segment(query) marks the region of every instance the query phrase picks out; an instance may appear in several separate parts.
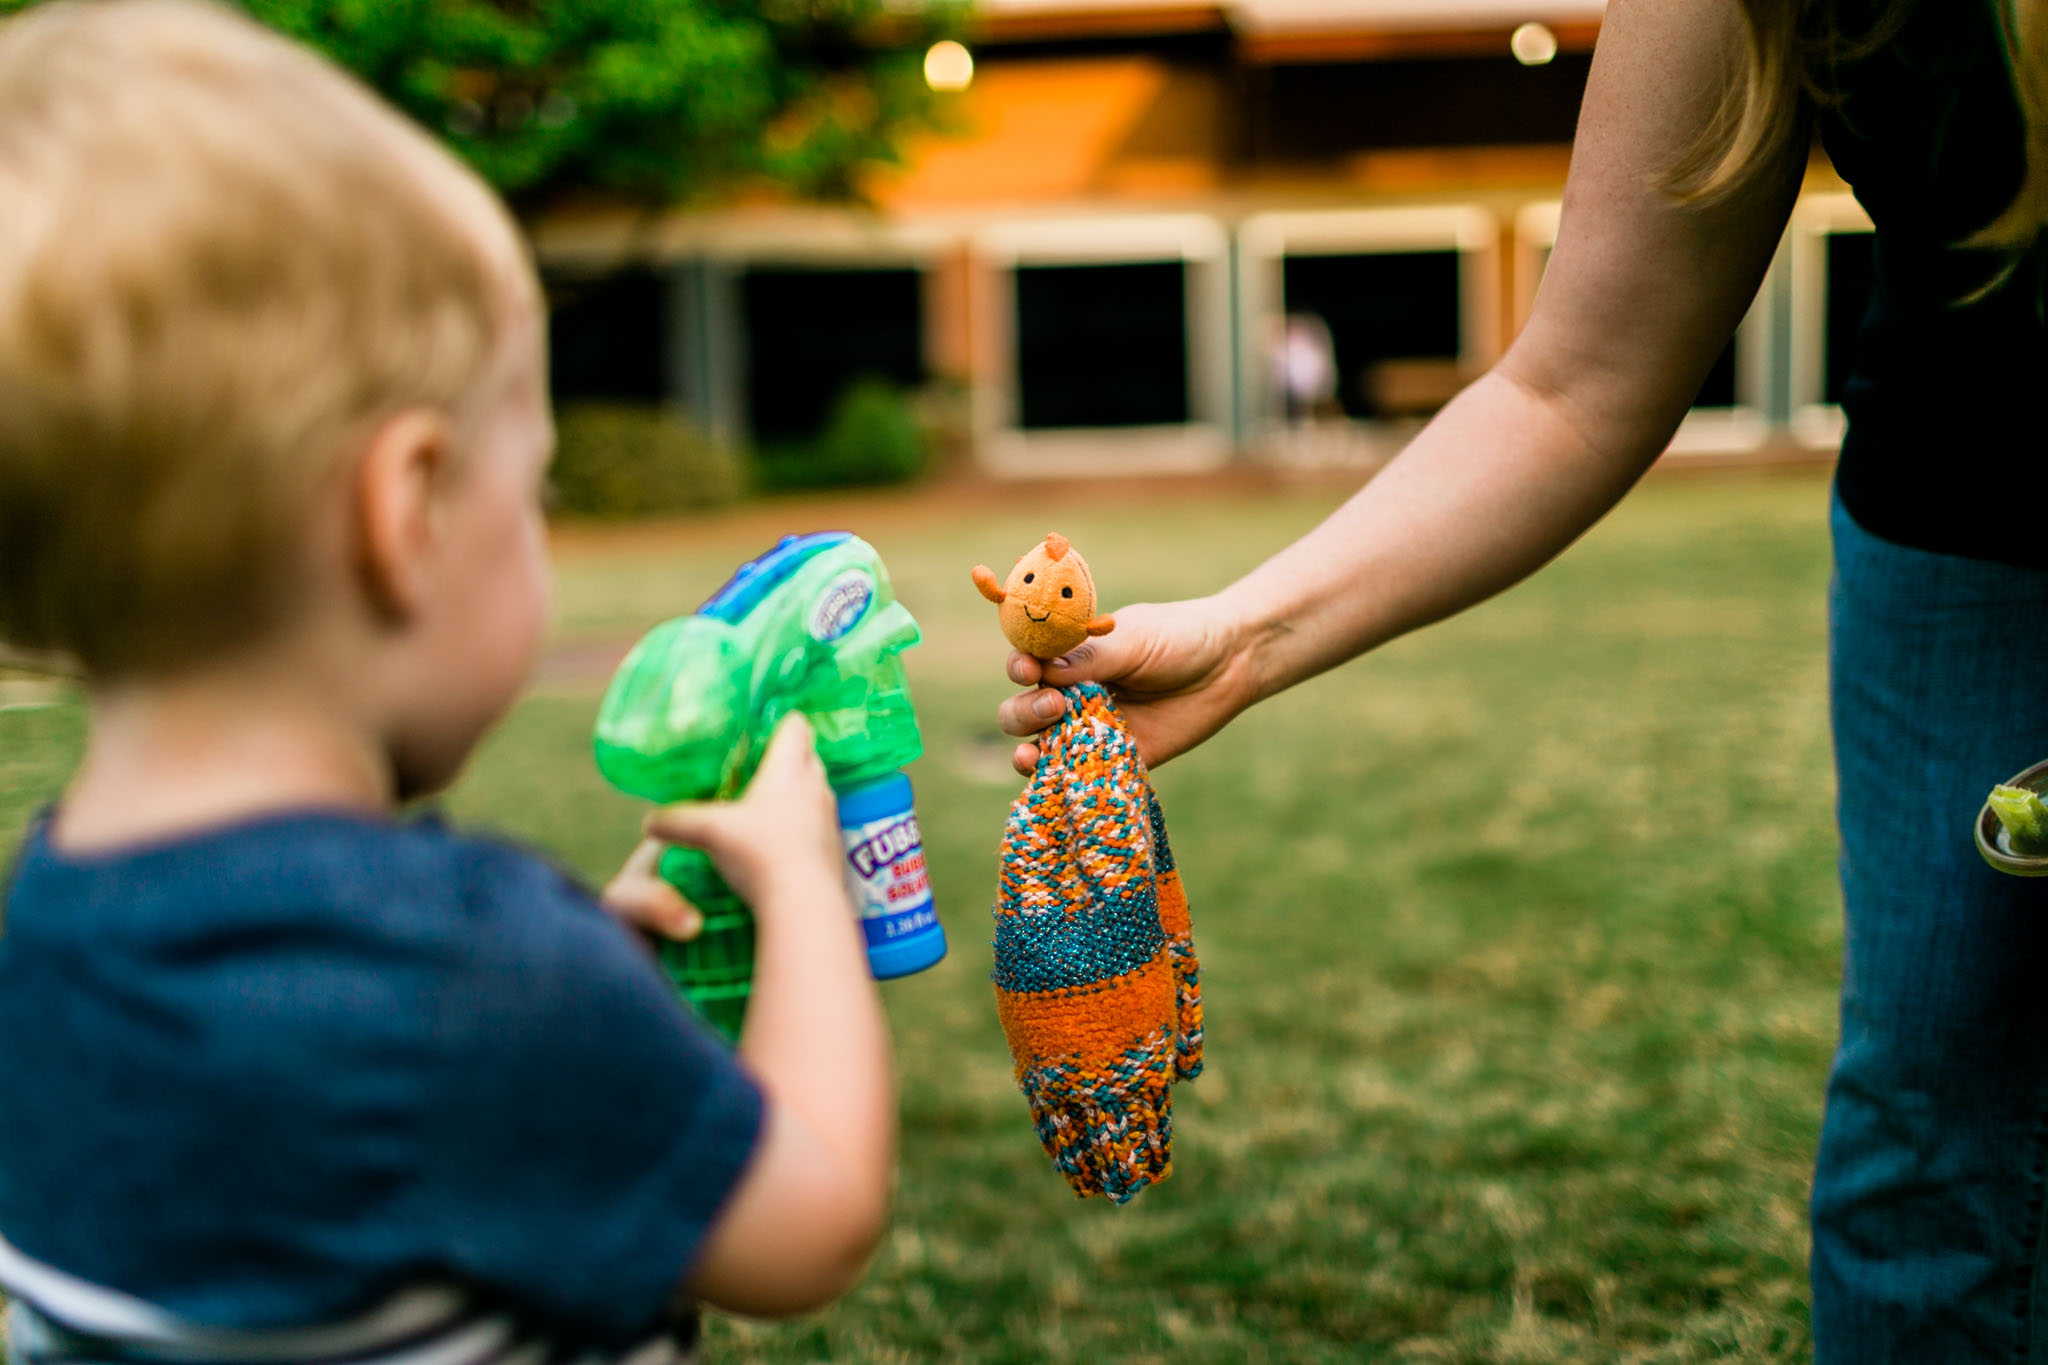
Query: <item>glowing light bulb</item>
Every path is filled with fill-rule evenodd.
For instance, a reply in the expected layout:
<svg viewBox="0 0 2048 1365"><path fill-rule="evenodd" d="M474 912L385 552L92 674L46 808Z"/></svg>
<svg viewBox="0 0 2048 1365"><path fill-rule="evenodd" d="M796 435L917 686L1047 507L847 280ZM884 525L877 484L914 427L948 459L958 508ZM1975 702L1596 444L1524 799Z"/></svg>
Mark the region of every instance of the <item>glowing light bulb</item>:
<svg viewBox="0 0 2048 1365"><path fill-rule="evenodd" d="M943 40L934 44L926 53L923 66L924 76L929 86L936 91L958 91L966 89L971 83L974 75L974 60L967 48L954 40Z"/></svg>
<svg viewBox="0 0 2048 1365"><path fill-rule="evenodd" d="M1510 44L1511 51L1516 60L1526 66L1548 64L1558 53L1558 43L1554 33L1544 24L1537 22L1527 22L1516 28L1511 35Z"/></svg>

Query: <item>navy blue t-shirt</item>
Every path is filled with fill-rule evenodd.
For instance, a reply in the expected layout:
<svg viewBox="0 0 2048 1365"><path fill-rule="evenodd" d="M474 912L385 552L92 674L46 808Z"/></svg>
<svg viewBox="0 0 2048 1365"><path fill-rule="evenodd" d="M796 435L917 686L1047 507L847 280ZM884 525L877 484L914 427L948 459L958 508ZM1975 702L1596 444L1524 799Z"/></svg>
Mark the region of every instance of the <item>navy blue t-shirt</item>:
<svg viewBox="0 0 2048 1365"><path fill-rule="evenodd" d="M0 1238L33 1261L203 1324L252 1329L334 1322L416 1285L451 1286L507 1310L557 1344L617 1345L642 1338L669 1319L678 1283L753 1152L762 1097L730 1053L677 1003L646 951L584 892L532 855L439 826L321 812L284 814L113 853L73 856L53 848L40 821L19 852L0 926Z"/></svg>

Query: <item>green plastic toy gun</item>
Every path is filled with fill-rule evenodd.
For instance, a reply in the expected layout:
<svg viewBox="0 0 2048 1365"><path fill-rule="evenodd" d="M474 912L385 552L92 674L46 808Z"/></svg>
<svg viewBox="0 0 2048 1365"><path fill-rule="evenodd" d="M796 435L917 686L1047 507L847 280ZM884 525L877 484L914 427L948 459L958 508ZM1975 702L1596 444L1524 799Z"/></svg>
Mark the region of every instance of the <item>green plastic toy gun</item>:
<svg viewBox="0 0 2048 1365"><path fill-rule="evenodd" d="M595 761L608 782L630 795L660 803L733 798L745 789L779 720L793 710L806 714L839 805L849 881L877 979L905 975L936 964L947 950L933 904L910 784L901 771L923 751L900 654L921 639L916 621L895 598L885 567L871 546L847 533L790 536L740 570L696 613L655 626L620 664L601 706L595 731ZM728 1040L737 1040L750 992L754 961L753 916L700 851L671 848L661 860L660 873L703 913L703 931L691 942L662 944L663 966L685 997Z"/></svg>

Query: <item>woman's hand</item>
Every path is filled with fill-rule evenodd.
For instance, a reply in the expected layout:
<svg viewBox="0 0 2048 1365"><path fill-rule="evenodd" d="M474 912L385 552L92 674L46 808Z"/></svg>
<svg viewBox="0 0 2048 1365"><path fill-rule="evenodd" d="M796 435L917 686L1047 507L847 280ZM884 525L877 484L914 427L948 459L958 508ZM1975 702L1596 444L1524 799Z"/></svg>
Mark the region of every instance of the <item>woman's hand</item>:
<svg viewBox="0 0 2048 1365"><path fill-rule="evenodd" d="M1107 686L1132 731L1147 767L1156 767L1202 743L1257 699L1244 628L1213 598L1129 606L1115 612L1116 627L1109 634L1088 640L1050 664L1014 651L1007 665L1010 679L1031 689L1006 700L998 710L1003 732L1025 739L1014 751L1011 762L1020 774L1030 775L1039 759L1039 747L1030 740L1063 715L1066 700L1057 688L1092 679Z"/></svg>

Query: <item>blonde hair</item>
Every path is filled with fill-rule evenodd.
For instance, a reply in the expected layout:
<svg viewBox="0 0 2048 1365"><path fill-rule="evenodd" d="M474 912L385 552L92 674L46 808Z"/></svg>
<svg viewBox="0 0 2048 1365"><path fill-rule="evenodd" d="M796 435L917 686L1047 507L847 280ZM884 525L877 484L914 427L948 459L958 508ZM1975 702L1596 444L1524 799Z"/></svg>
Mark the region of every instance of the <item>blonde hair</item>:
<svg viewBox="0 0 2048 1365"><path fill-rule="evenodd" d="M0 638L22 649L67 654L94 678L171 671L261 637L299 600L316 499L335 493L337 471L383 419L418 405L460 417L510 328L538 291L510 220L485 185L346 74L248 20L199 0L64 0L0 24L0 482Z"/></svg>
<svg viewBox="0 0 2048 1365"><path fill-rule="evenodd" d="M1840 25L1833 0L1741 0L1749 40L1738 81L1689 153L1673 171L1668 184L1683 200L1714 200L1734 191L1803 124L1798 114L1804 101L1826 104L1838 97L1832 77L1837 70L1873 53L1897 33L1916 0L1890 0L1867 30L1851 34ZM2025 166L2021 188L2006 210L1961 245L2024 253L2048 227L2048 0L1960 0L1992 5L1998 16L2008 68L2023 121Z"/></svg>

